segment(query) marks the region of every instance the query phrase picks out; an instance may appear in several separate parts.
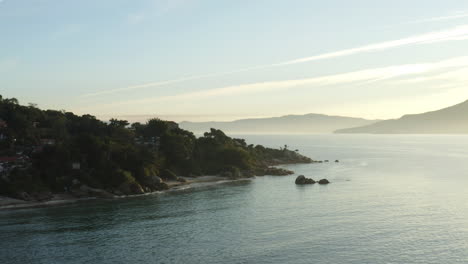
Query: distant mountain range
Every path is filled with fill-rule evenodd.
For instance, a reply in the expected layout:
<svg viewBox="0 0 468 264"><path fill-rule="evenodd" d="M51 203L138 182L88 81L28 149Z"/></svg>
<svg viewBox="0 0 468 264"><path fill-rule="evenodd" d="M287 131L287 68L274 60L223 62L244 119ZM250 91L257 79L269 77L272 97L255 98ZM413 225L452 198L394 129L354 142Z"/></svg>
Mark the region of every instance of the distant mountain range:
<svg viewBox="0 0 468 264"><path fill-rule="evenodd" d="M196 134L200 134L208 131L212 128L220 129L229 134L291 134L295 133L300 134L308 133L315 134L332 133L336 130L345 128L365 126L376 122L380 120L368 120L360 118L356 118L336 116L331 116L319 114L308 114L304 115L290 115L279 117L267 118L245 119L228 122L188 122L184 121L179 124L181 128L191 131Z"/></svg>
<svg viewBox="0 0 468 264"><path fill-rule="evenodd" d="M382 121L358 127L337 130L335 133L357 133L380 134L468 134L468 101L465 102L446 108L439 110L420 114L406 115L399 119Z"/></svg>
<svg viewBox="0 0 468 264"><path fill-rule="evenodd" d="M201 134L208 131L212 128L220 129L229 134L323 134L330 133L349 134L353 133L370 134L468 134L468 101L439 110L418 114L405 115L398 119L384 120L369 120L361 118L357 118L337 116L330 116L321 114L289 115L280 117L247 119L243 119L230 122L190 122L184 121L179 124L181 128L191 131L197 134Z"/></svg>

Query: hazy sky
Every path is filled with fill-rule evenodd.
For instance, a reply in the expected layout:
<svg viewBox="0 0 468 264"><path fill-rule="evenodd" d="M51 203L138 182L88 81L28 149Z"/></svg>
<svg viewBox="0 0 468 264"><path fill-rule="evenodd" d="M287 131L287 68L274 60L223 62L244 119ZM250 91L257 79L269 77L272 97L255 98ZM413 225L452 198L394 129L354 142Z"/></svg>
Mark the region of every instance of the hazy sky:
<svg viewBox="0 0 468 264"><path fill-rule="evenodd" d="M16 97L23 103L36 102L41 108L64 109L81 114L88 113L104 117L130 115L155 115L175 120L230 120L238 118L292 114L319 113L355 116L370 118L395 118L407 113L416 113L445 107L468 99L468 1L464 0L329 0L325 1L311 0L102 0L0 0L0 93L5 97Z"/></svg>

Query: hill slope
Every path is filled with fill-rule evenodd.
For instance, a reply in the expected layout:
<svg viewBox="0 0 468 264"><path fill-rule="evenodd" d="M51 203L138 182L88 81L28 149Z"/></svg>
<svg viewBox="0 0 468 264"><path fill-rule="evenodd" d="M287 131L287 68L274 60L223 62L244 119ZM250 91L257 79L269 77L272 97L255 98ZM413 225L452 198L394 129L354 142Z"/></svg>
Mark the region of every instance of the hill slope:
<svg viewBox="0 0 468 264"><path fill-rule="evenodd" d="M338 130L334 133L357 133L380 134L464 134L468 133L468 101L446 108L440 110L428 112L420 114L406 115L399 119L382 121L369 125L358 127Z"/></svg>
<svg viewBox="0 0 468 264"><path fill-rule="evenodd" d="M208 131L212 128L220 129L231 134L252 134L250 133L266 134L270 133L277 134L284 133L288 134L295 133L331 133L338 129L368 125L377 121L358 118L336 116L330 116L318 114L308 114L306 115L291 115L279 117L250 119L245 119L229 122L181 122L180 127L198 134Z"/></svg>

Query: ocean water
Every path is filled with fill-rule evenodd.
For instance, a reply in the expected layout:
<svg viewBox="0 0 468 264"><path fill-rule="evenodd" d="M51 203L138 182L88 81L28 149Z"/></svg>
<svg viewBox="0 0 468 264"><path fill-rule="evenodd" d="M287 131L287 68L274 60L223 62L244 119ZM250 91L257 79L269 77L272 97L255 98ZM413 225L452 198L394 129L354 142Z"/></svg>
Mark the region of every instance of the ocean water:
<svg viewBox="0 0 468 264"><path fill-rule="evenodd" d="M295 171L296 175L283 177L268 176L247 180L210 185L203 185L156 195L108 201L90 201L66 206L6 211L0 211L0 263L8 264L41 263L288 263L370 263L374 264L387 263L468 263L468 136L387 135L312 135L308 136L246 136L248 142L276 147L287 145L315 159L340 159L340 163L331 163L284 166ZM303 174L314 179L328 178L333 184L326 186L297 186L293 183L297 174Z"/></svg>

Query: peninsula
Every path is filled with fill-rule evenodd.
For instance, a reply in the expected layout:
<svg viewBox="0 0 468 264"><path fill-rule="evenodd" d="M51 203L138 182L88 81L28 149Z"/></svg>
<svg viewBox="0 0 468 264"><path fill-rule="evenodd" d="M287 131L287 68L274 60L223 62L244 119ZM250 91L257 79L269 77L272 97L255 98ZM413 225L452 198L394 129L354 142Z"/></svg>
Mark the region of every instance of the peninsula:
<svg viewBox="0 0 468 264"><path fill-rule="evenodd" d="M4 98L0 97L0 196L4 196L29 201L47 201L60 194L75 197L110 197L148 193L168 189L172 186L206 175L217 175L230 179L235 179L266 175L288 175L294 172L274 167L276 165L298 163L313 163L313 160L285 147L278 149L267 148L260 145L249 145L242 139L229 137L220 130L211 129L198 139L193 133L182 129L175 122L152 119L145 123L130 123L125 120L112 119L108 122L103 122L90 115L79 116L67 111L43 110L32 104L26 106L20 105L16 98Z"/></svg>

